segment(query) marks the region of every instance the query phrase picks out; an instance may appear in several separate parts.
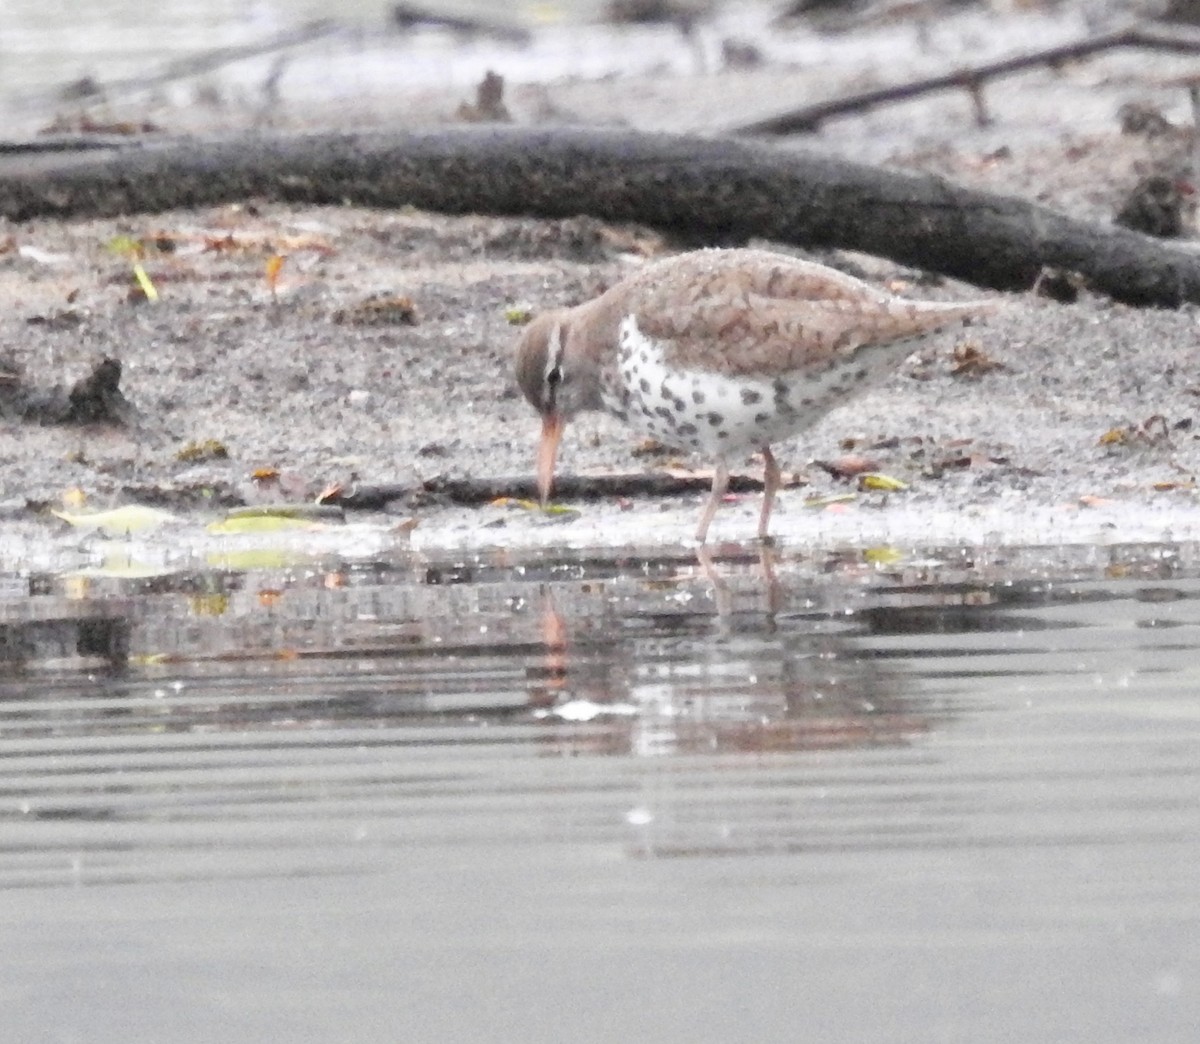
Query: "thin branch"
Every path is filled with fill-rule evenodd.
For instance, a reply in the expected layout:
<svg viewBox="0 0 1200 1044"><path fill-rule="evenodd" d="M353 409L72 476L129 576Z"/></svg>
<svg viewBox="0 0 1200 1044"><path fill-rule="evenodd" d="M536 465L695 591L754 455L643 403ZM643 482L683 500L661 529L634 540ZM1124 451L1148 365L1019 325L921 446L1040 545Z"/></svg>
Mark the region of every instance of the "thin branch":
<svg viewBox="0 0 1200 1044"><path fill-rule="evenodd" d="M966 90L972 94L977 113L982 112L979 96L983 83L1040 66L1055 67L1105 51L1127 47L1138 47L1186 53L1200 53L1200 35L1177 29L1166 31L1146 26L1133 26L1112 32L935 76L861 92L808 105L730 129L730 133L741 135L778 135L815 132L825 122L836 117L861 113L880 106L946 90Z"/></svg>

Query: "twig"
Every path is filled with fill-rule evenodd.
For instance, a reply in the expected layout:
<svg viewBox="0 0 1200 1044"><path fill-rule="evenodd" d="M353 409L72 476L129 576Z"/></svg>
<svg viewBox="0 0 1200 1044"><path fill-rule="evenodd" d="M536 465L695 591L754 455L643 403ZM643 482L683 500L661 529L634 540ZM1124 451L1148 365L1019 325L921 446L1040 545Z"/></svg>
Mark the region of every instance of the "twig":
<svg viewBox="0 0 1200 1044"><path fill-rule="evenodd" d="M1200 36L1177 28L1165 32L1146 26L1133 26L1108 33L944 74L862 92L805 106L771 117L733 128L730 133L744 135L775 135L814 132L826 121L839 116L864 112L879 106L945 90L965 89L971 94L978 121L987 122L981 95L983 85L988 81L1017 73L1036 66L1055 67L1105 51L1125 47L1141 47L1187 53L1200 53Z"/></svg>
<svg viewBox="0 0 1200 1044"><path fill-rule="evenodd" d="M109 82L88 83L88 89L79 100L85 100L90 97L107 99L160 86L209 72L228 64L290 49L346 30L342 24L330 19L320 19L295 28L286 30L254 43L210 49L168 62L156 72ZM41 93L10 100L11 107L29 110L47 108L61 101L61 88L51 94Z"/></svg>
<svg viewBox="0 0 1200 1044"><path fill-rule="evenodd" d="M393 484L363 485L330 499L329 503L349 509L379 510L393 502L417 502L440 501L465 505L485 503L504 497L534 499L537 495L534 480L528 475L482 478L432 478L413 485ZM686 475L661 472L638 472L634 473L594 475L563 475L556 478L555 497L562 500L593 500L629 496L663 497L707 492L711 487L712 475ZM730 478L730 492L749 492L762 490L762 480L751 475L736 474Z"/></svg>

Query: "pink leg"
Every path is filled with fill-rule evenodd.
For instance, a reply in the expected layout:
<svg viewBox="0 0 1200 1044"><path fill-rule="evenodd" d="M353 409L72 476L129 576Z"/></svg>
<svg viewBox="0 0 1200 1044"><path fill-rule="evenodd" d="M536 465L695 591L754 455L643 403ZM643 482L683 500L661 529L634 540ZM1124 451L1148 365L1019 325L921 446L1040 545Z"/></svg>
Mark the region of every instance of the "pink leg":
<svg viewBox="0 0 1200 1044"><path fill-rule="evenodd" d="M726 463L722 460L718 460L716 464L710 497L702 514L696 534L696 539L701 545L705 542L709 526L724 495L728 484L729 472Z"/></svg>
<svg viewBox="0 0 1200 1044"><path fill-rule="evenodd" d="M764 493L758 535L761 540L769 540L768 528L775 495L781 484L781 473L778 465L769 447L763 447L761 452L764 460Z"/></svg>

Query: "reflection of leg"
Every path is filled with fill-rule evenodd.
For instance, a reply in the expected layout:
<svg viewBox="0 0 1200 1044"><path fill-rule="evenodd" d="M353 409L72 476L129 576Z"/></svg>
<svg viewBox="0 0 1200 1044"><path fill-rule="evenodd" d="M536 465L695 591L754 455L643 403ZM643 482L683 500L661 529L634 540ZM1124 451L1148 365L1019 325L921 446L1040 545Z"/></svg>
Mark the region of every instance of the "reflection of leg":
<svg viewBox="0 0 1200 1044"><path fill-rule="evenodd" d="M769 447L764 446L761 451L764 463L764 487L763 500L758 535L761 540L768 540L768 533L769 521L775 496L781 484L781 475L779 467Z"/></svg>
<svg viewBox="0 0 1200 1044"><path fill-rule="evenodd" d="M724 460L717 460L715 469L710 497L702 514L700 523L696 533L696 539L701 545L705 542L709 526L724 495L728 484L729 476L728 467Z"/></svg>
<svg viewBox="0 0 1200 1044"><path fill-rule="evenodd" d="M784 591L774 568L776 553L769 545L764 545L760 550L760 564L766 596L767 613L772 616L780 611L783 607Z"/></svg>
<svg viewBox="0 0 1200 1044"><path fill-rule="evenodd" d="M732 610L732 594L726 581L721 577L716 568L709 549L703 544L696 549L697 560L705 577L713 586L713 597L718 617L723 618L729 616Z"/></svg>

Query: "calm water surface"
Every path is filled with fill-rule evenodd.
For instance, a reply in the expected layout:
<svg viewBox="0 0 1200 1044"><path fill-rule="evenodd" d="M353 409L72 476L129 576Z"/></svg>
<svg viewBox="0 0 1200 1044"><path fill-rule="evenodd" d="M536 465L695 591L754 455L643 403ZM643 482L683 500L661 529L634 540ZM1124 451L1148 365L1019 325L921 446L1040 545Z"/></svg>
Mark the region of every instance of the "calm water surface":
<svg viewBox="0 0 1200 1044"><path fill-rule="evenodd" d="M728 549L713 562L621 552L553 560L498 554L440 561L405 555L369 564L314 561L254 572L198 570L153 578L6 576L0 604L0 1002L7 1039L27 1041L759 1040L916 1041L1194 1041L1200 1017L1200 571L1195 547L777 555L766 576L757 552Z"/></svg>

